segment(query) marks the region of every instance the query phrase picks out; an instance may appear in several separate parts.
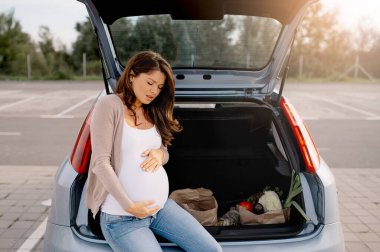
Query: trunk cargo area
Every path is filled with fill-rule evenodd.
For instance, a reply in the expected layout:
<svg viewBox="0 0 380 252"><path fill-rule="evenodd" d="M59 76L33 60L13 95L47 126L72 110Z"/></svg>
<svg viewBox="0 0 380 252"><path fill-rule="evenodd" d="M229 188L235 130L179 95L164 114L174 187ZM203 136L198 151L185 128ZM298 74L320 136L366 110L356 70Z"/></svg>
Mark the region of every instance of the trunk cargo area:
<svg viewBox="0 0 380 252"><path fill-rule="evenodd" d="M175 190L189 188L193 189L202 187L211 190L218 204L217 213L218 218L227 212L239 202L260 191L268 185L272 188L279 187L283 192L283 196L279 199L284 200L288 194L290 182L290 166L275 143L280 140L274 129L272 109L265 105L251 104L216 104L215 108L175 108L174 117L178 119L184 130L175 136L169 149L170 157L169 162L164 166L169 178L169 194ZM296 211L291 209L290 220L281 224L265 224L226 226L204 226L218 241L233 241L270 239L292 237L303 231L304 218ZM72 221L79 233L89 238L104 239L100 230L99 213L95 221L86 207L79 206L84 194L83 189L87 176L78 176L72 191L74 215ZM74 218L88 219L88 226L79 223ZM302 206L303 201L301 192L295 199ZM157 237L160 242L168 242L163 238Z"/></svg>
<svg viewBox="0 0 380 252"><path fill-rule="evenodd" d="M288 193L290 182L290 167L285 158L278 158L280 153L275 143L273 131L273 112L268 106L254 104L216 104L214 108L200 108L176 107L173 114L183 127L183 131L176 135L169 149L170 160L165 166L169 179L170 192L180 189L202 187L211 190L218 203L218 218L239 202L260 191L267 186L280 188L284 193L281 199L285 199ZM241 225L235 226L207 226L206 229L218 240L248 240L293 236L302 230L303 218L295 211L291 211L290 221L282 224Z"/></svg>

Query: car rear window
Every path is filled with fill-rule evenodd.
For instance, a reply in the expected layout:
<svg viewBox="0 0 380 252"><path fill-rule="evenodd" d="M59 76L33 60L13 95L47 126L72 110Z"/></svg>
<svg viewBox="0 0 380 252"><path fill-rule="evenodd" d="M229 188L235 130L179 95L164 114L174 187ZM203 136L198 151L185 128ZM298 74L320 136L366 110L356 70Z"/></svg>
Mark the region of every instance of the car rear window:
<svg viewBox="0 0 380 252"><path fill-rule="evenodd" d="M174 68L201 68L224 69L245 69L254 70L262 68L269 62L283 25L276 20L271 18L233 15L225 15L223 20L172 20L170 15L150 15L117 19L110 27L110 31L118 58L121 64L125 65L128 58L136 52L142 50L155 50L165 57Z"/></svg>

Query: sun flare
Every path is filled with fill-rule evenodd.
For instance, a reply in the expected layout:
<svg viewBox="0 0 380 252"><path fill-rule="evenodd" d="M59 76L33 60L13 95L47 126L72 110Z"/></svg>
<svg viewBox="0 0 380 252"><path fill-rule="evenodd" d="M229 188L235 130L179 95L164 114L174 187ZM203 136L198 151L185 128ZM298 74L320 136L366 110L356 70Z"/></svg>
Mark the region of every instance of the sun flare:
<svg viewBox="0 0 380 252"><path fill-rule="evenodd" d="M380 7L380 1L376 0L319 0L325 6L327 10L337 9L339 17L340 22L345 26L349 28L354 28L361 24L359 22L370 22L374 28L380 29L380 17L379 13Z"/></svg>

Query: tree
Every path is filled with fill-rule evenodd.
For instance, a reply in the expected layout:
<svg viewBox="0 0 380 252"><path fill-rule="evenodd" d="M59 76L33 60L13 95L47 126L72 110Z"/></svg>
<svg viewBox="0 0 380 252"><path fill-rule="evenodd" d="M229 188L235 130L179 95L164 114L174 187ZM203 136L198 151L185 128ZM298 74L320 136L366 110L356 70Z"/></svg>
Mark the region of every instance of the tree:
<svg viewBox="0 0 380 252"><path fill-rule="evenodd" d="M370 73L371 75L379 78L380 76L380 60L379 62L380 54L380 31L375 31L372 33L373 39L373 44L368 51L364 51L359 52L360 62L360 63L364 69Z"/></svg>
<svg viewBox="0 0 380 252"><path fill-rule="evenodd" d="M98 46L95 34L91 23L89 17L85 22L81 23L76 23L75 29L79 34L77 40L73 43L72 59L72 63L75 72L79 74L82 71L83 53L86 53L87 67L88 74L101 75L101 64Z"/></svg>
<svg viewBox="0 0 380 252"><path fill-rule="evenodd" d="M188 35L192 42L193 48L191 54L196 62L192 62L196 67L211 66L215 66L216 68L229 67L233 64L233 60L231 57L233 50L232 33L235 29L235 22L231 17L227 17L222 20L208 21L197 20L188 22L184 24L187 28ZM180 39L177 46L180 47L182 43ZM182 44L187 47L186 43Z"/></svg>
<svg viewBox="0 0 380 252"><path fill-rule="evenodd" d="M266 18L245 17L239 20L240 31L240 35L237 43L239 54L240 61L245 58L245 67L255 69L260 68L266 65L270 59L272 53L279 35L281 31L281 25L276 21L272 19Z"/></svg>
<svg viewBox="0 0 380 252"><path fill-rule="evenodd" d="M46 26L41 26L39 30L39 35L41 40L38 44L47 70L48 70L48 73L45 73L45 76L55 79L67 79L71 78L71 70L69 66L69 57L65 47L63 46L60 48L55 49L54 44L54 39L48 27ZM40 72L41 75L44 75L44 72Z"/></svg>
<svg viewBox="0 0 380 252"><path fill-rule="evenodd" d="M318 3L311 6L305 16L301 25L298 30L291 58L291 65L289 74L292 76L297 76L298 72L299 59L302 54L304 61L304 74L308 77L321 77L336 76L343 72L349 65L353 54L352 39L351 33L340 26L338 22L336 13L334 11L330 12L323 11L321 4Z"/></svg>
<svg viewBox="0 0 380 252"><path fill-rule="evenodd" d="M120 19L111 25L111 34L120 60L124 65L129 57L137 51L146 50L150 50L157 51L171 63L175 66L192 66L195 61L197 67L214 65L220 67L224 64L227 66L230 60L228 60L229 52L232 46L230 34L232 32L234 24L233 20L229 18L221 21L179 21L173 20L167 15L156 15L154 16L145 16L134 19Z"/></svg>
<svg viewBox="0 0 380 252"><path fill-rule="evenodd" d="M176 56L176 46L171 29L171 24L170 17L166 15L161 15L159 16L145 16L139 17L136 23L133 31L128 42L133 46L131 52L134 52L142 50L151 50L159 52L165 58L170 61L174 60Z"/></svg>
<svg viewBox="0 0 380 252"><path fill-rule="evenodd" d="M111 34L114 44L117 49L117 55L120 62L125 65L127 60L131 57L134 50L134 46L135 46L131 40L132 39L132 35L134 31L134 26L131 20L127 18L121 18L116 21L110 26Z"/></svg>
<svg viewBox="0 0 380 252"><path fill-rule="evenodd" d="M27 70L26 65L26 58L28 53L34 51L34 47L32 43L28 34L23 32L19 21L14 19L14 11L8 12L10 13L0 14L0 74L5 75L26 75Z"/></svg>

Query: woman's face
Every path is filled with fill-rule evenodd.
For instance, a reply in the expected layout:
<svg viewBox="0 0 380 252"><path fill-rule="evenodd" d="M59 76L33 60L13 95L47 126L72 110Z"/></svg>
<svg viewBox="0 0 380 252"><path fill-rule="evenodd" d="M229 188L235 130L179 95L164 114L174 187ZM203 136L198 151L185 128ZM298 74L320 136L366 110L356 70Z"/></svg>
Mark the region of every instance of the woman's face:
<svg viewBox="0 0 380 252"><path fill-rule="evenodd" d="M143 104L149 104L160 94L161 90L164 86L166 77L161 71L157 70L152 71L147 73L142 73L136 76L130 76L130 80L132 83L132 87L134 92L136 96L136 101L134 105L139 107Z"/></svg>

